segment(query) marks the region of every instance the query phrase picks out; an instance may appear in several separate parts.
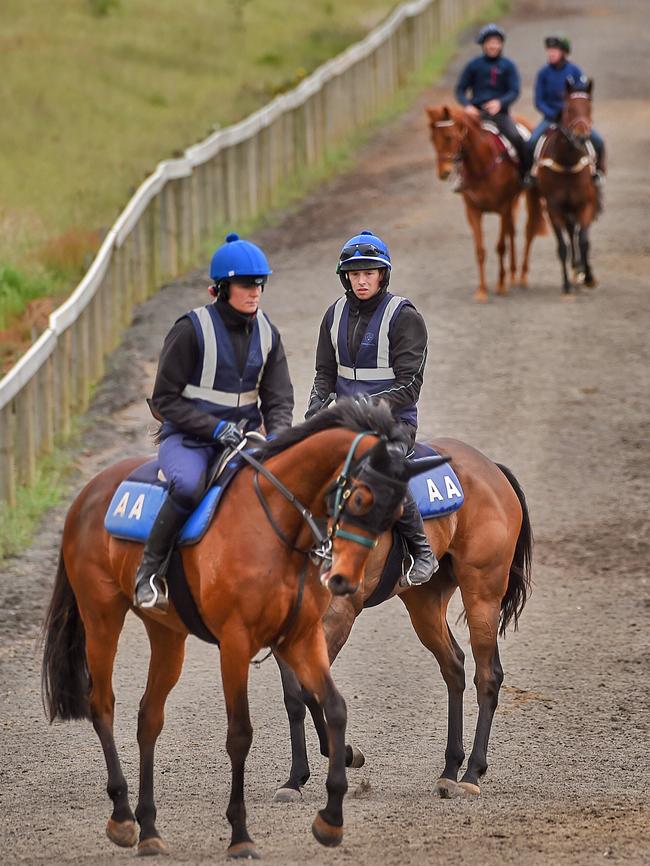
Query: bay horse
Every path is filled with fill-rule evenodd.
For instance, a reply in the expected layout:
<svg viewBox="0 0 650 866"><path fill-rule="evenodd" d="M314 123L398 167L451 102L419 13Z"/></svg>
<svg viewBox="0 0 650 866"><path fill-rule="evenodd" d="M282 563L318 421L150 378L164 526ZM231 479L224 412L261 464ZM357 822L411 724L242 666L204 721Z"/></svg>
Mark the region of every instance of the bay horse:
<svg viewBox="0 0 650 866"><path fill-rule="evenodd" d="M220 643L220 665L227 712L227 749L232 765L231 794L226 814L233 830L228 855L235 858L259 857L247 829L244 796L244 769L252 738L247 690L250 660L265 646L270 646L322 706L325 716L330 757L327 781L328 801L313 821L312 830L318 841L327 846L339 845L343 834L342 800L347 789L345 770L346 705L333 683L321 619L332 595L354 593L362 581L364 563L378 536L399 516L409 474L421 470L388 447L402 436L386 406L375 407L345 401L279 436L265 448L260 478L251 467L243 468L231 482L215 519L199 544L180 549L188 583L205 624ZM151 648L148 681L139 708L137 737L140 751L139 795L134 817L113 736L114 708L112 673L120 632L132 603L134 576L142 551L142 545L108 536L103 518L117 487L143 459L134 457L111 466L90 481L73 502L65 521L57 576L45 624L43 668L43 699L50 720L91 719L104 751L113 810L105 832L115 844L128 848L138 841L135 818L140 826L138 854L168 853L157 830L153 787L154 747L163 726L165 700L181 675L187 630L173 608L167 613L135 610L147 632ZM305 522L303 515L325 518L324 496L334 483L338 496L330 526L331 567L320 576L310 557L314 523ZM285 492L267 480L270 471Z"/></svg>
<svg viewBox="0 0 650 866"><path fill-rule="evenodd" d="M592 177L595 170L594 160L587 147L592 125L591 117L593 80L579 81L567 81L564 103L560 123L549 128L541 144L533 170L536 174L539 194L544 198L551 223L557 239L557 249L562 268L563 293L570 293L572 288L567 271L567 244L564 236L566 232L572 253L572 261L576 281L592 288L596 283L589 260L589 227L598 214L598 195Z"/></svg>
<svg viewBox="0 0 650 866"><path fill-rule="evenodd" d="M482 218L484 213L497 213L500 219L500 231L496 249L499 260L499 267L496 294L507 294L505 258L507 240L510 254L510 283L516 283L517 262L515 244L515 217L522 188L518 168L504 153L495 135L482 128L480 120L475 119L460 108L443 105L426 108L432 144L437 153L438 177L445 181L456 167L460 167L464 181L462 192L467 218L473 234L479 274L479 284L473 298L480 302L486 302L488 298L484 264L486 255L483 241ZM524 256L518 282L522 287L527 285L530 251L534 236L545 234L546 228L542 206L538 196L526 193L527 215ZM520 117L516 120L530 128Z"/></svg>
<svg viewBox="0 0 650 866"><path fill-rule="evenodd" d="M441 566L428 583L412 588L396 587L395 591L406 606L418 639L436 658L448 690L448 725L444 767L434 787L442 798L480 794L480 780L487 768L487 747L503 675L497 644L497 634L503 635L511 621L516 627L531 587L532 531L524 492L512 472L461 441L441 437L430 443L436 450L450 456L466 497L461 509L447 516L425 521L425 530ZM301 688L291 670L278 658L290 728L292 761L289 778L274 796L277 801L299 800L300 790L310 776L304 729L305 705L309 708L316 726L322 755L328 755L328 744L321 708L307 690ZM333 598L323 621L331 663L335 659L349 637L354 622L377 585L392 543L387 533L367 561L362 591L344 598ZM465 757L463 742L464 653L456 641L446 620L448 602L460 587L476 669L475 680L479 710L473 746L462 781L456 781ZM365 759L359 749L346 745L347 766L362 766Z"/></svg>

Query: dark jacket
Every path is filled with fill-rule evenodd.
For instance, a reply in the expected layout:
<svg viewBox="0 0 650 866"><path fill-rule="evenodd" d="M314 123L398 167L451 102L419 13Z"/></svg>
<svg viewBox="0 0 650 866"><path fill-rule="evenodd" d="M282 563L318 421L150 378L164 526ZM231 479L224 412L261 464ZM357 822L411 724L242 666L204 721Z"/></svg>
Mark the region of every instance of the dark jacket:
<svg viewBox="0 0 650 866"><path fill-rule="evenodd" d="M457 101L462 105L471 104L479 108L492 99L498 99L501 104L501 110L507 112L511 104L515 102L520 93L520 76L514 63L501 55L495 58L489 58L485 55L480 55L469 62L462 71L456 87L455 94ZM466 95L469 90L471 95Z"/></svg>
<svg viewBox="0 0 650 866"><path fill-rule="evenodd" d="M559 119L563 106L566 90L567 78L572 77L577 83L583 74L578 66L570 62L566 61L558 65L547 64L539 70L536 80L534 96L535 106L543 115L545 120L553 122Z"/></svg>
<svg viewBox="0 0 650 866"><path fill-rule="evenodd" d="M375 396L385 398L394 414L418 401L426 362L428 334L423 318L414 307L405 305L391 324L390 335L389 359L396 379L386 392ZM326 401L329 394L335 391L337 372L336 357L325 315L320 327L316 356L316 373L311 395ZM366 301L359 301L351 291L347 295L350 308L347 339L351 359L355 360L363 336L374 311L380 302L383 292Z"/></svg>
<svg viewBox="0 0 650 866"><path fill-rule="evenodd" d="M193 401L181 396L199 360L199 347L194 327L188 316L182 316L173 326L165 339L160 358L150 406L154 415L160 420L168 421L181 431L202 441L211 441L217 421L214 416L199 409ZM259 399L261 412L267 433L275 433L291 425L294 397L286 357L279 333L276 328L271 326L277 340L268 357L259 387ZM247 357L254 316L237 312L226 301L218 300L219 311L228 330L242 374Z"/></svg>

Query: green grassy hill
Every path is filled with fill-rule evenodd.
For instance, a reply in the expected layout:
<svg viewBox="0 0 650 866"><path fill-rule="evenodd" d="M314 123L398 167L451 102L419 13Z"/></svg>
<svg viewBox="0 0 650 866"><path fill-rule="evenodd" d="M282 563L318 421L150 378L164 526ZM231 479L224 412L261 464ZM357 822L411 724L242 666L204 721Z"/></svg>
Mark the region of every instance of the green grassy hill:
<svg viewBox="0 0 650 866"><path fill-rule="evenodd" d="M216 124L224 125L242 118L363 35L382 19L396 3L387 0L76 0L3 0L0 10L0 259L0 332L34 296L65 294L82 272L105 229L110 226L133 190L158 162L206 136Z"/></svg>

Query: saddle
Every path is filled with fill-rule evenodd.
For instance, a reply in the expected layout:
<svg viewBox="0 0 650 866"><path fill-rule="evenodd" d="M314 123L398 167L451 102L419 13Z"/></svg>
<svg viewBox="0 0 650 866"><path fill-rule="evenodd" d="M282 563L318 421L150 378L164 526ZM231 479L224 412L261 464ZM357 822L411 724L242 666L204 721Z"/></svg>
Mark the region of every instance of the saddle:
<svg viewBox="0 0 650 866"><path fill-rule="evenodd" d="M518 165L519 159L516 149L508 137L504 135L494 123L486 119L481 119L481 126L484 130L494 135L502 151L508 155L512 162ZM531 136L531 131L525 126L518 122L514 122L521 138L527 143Z"/></svg>

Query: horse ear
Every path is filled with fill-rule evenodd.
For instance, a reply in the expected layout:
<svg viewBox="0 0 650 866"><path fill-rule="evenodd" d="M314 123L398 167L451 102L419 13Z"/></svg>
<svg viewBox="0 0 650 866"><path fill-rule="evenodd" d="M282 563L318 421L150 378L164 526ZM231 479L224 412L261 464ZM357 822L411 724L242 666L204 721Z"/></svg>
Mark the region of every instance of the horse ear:
<svg viewBox="0 0 650 866"><path fill-rule="evenodd" d="M406 466L403 480L407 481L411 478L417 475L435 468L451 461L450 456L441 455L406 461Z"/></svg>
<svg viewBox="0 0 650 866"><path fill-rule="evenodd" d="M388 451L385 439L380 439L377 443L368 453L369 464L374 470L386 475L391 465L391 457Z"/></svg>
<svg viewBox="0 0 650 866"><path fill-rule="evenodd" d="M566 80L565 89L566 87L566 93L571 93L573 89L574 85L574 80L572 76L568 76Z"/></svg>
<svg viewBox="0 0 650 866"><path fill-rule="evenodd" d="M591 95L593 92L594 81L592 78L588 78L586 88L585 88L587 92Z"/></svg>
<svg viewBox="0 0 650 866"><path fill-rule="evenodd" d="M449 109L447 105L443 105L443 119L448 120L451 118L450 110Z"/></svg>
<svg viewBox="0 0 650 866"><path fill-rule="evenodd" d="M438 109L427 106L425 110L429 118L430 122L435 122L437 119Z"/></svg>

